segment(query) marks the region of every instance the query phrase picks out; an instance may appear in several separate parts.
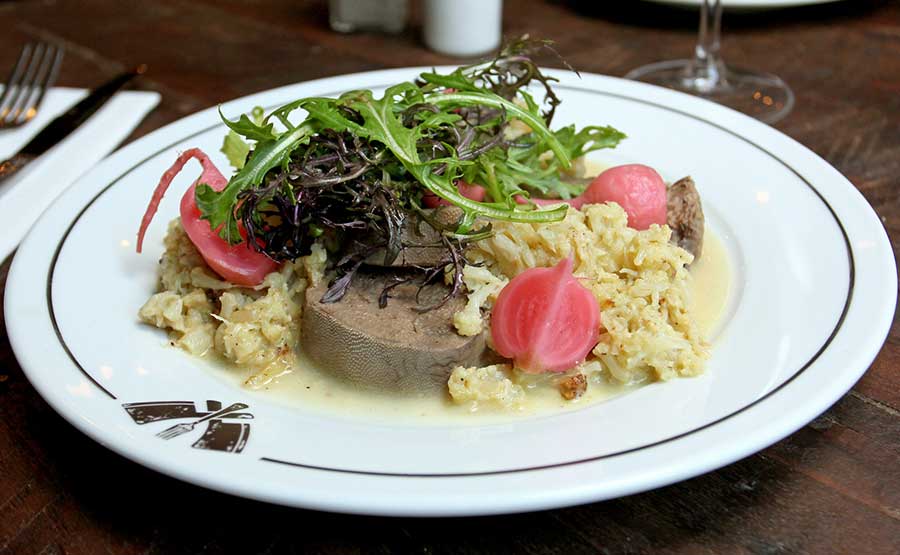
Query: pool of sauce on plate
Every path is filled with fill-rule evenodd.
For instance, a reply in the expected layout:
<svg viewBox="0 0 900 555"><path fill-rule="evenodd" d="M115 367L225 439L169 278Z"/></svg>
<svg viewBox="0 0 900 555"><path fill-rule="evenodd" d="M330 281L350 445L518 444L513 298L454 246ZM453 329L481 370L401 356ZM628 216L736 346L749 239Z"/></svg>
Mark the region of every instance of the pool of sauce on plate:
<svg viewBox="0 0 900 555"><path fill-rule="evenodd" d="M704 240L701 256L691 265L690 270L692 277L692 295L694 302L693 310L696 321L701 331L711 343L715 340L722 324L721 320L730 296L732 283L731 268L727 252L723 243L707 226L704 233Z"/></svg>
<svg viewBox="0 0 900 555"><path fill-rule="evenodd" d="M480 405L456 404L451 401L447 392L403 396L364 389L331 376L319 370L309 361L301 357L295 369L264 387L258 392L269 400L315 413L348 418L419 424L478 424L507 421L529 416L550 415L583 407L617 396L639 387L613 384L604 380L590 381L586 393L575 401L564 401L555 386L534 386L526 389L526 400L518 408L504 409L485 404ZM727 253L721 241L707 227L702 255L691 268L695 316L701 330L712 342L719 327L721 317L728 301L731 279ZM220 364L216 373L239 387L247 375Z"/></svg>

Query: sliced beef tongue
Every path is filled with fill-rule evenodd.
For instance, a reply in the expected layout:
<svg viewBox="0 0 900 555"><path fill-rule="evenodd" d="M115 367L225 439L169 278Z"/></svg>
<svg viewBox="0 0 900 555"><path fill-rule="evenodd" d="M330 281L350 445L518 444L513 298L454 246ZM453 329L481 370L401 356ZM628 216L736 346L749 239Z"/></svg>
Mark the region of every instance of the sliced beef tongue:
<svg viewBox="0 0 900 555"><path fill-rule="evenodd" d="M667 191L667 223L672 231L672 241L694 255L695 260L701 256L705 222L700 197L691 177L685 177L672 184Z"/></svg>
<svg viewBox="0 0 900 555"><path fill-rule="evenodd" d="M401 228L400 238L404 247L390 266L415 266L430 267L440 264L447 253L446 247L442 243L442 234L422 218L407 217ZM461 217L461 210L455 207L442 207L437 209L428 211L436 221L449 227ZM385 249L379 249L365 259L365 264L372 266L385 266Z"/></svg>
<svg viewBox="0 0 900 555"><path fill-rule="evenodd" d="M427 285L416 300L417 284L406 284L394 288L386 306L379 309L378 300L383 288L392 282L393 271L379 272L358 272L344 297L339 302L326 304L319 302L328 288L327 283L307 290L301 330L301 349L323 370L366 387L399 392L414 392L444 389L451 370L456 365L478 365L485 348L484 336L464 337L457 334L451 325L453 313L463 307L464 299L456 297L439 308L422 313L415 312L415 308L434 304L448 292L442 284Z"/></svg>

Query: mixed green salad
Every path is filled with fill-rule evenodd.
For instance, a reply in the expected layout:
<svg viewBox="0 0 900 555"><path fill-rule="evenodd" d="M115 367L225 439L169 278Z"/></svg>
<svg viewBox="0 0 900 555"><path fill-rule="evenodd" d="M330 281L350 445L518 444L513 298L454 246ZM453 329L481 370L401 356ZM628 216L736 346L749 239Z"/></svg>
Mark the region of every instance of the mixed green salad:
<svg viewBox="0 0 900 555"><path fill-rule="evenodd" d="M321 240L335 253L338 276L331 296L339 299L360 263L383 249L385 265L393 263L407 245L401 232L409 220L425 220L440 232L447 259L421 271L435 275L451 262L458 268L466 243L490 234L490 221L546 222L564 219L567 206L542 209L526 199L545 198L569 199L580 194L586 185L566 177L573 161L594 150L615 147L626 135L609 126L550 128L559 100L552 88L555 79L542 73L531 57L538 49L549 48L548 43L524 38L510 43L491 61L459 68L448 74L425 72L416 80L392 85L379 99L369 90L350 91L337 98L312 97L296 100L264 115L260 109L233 122L223 117L231 131L222 148L237 171L221 191L201 182L196 188L196 204L204 220L231 246L244 242L275 261L292 260L309 253L313 243ZM451 221L433 218L435 201L457 207ZM480 195L466 195L461 184L479 184Z"/></svg>

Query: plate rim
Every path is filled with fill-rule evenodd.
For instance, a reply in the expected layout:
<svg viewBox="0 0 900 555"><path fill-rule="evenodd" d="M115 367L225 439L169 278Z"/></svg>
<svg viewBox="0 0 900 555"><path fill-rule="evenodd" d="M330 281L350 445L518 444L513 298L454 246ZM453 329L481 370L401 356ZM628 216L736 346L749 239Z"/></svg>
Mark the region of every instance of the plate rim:
<svg viewBox="0 0 900 555"><path fill-rule="evenodd" d="M169 132L171 128L177 125L182 125L194 129L198 127L194 122L206 118L209 113L215 110L215 107L203 110L197 113L175 121L134 142L105 160L79 181L75 188L85 186L80 184L91 180L89 179L108 167L112 167L117 163L119 159L129 159L132 151L143 152L147 152L149 148L137 148L146 145L152 145L154 141L166 136ZM37 370L33 376L31 371L27 363L23 363L22 368L28 378L45 399L67 420L73 423L89 436L125 456L140 463L165 473L193 483L201 483L196 478L192 479L189 477L185 478L163 465L158 468L151 464L147 460L138 459L132 456L125 450L117 449L113 441L108 443L104 439L95 435L96 430L86 426L86 430L80 425L81 421L78 417L66 414L61 408L57 407L51 399L55 397L51 391L45 392L42 386L46 385L40 381ZM357 80L369 83L382 76L387 77L395 77L399 74L409 75L416 71L420 71L423 69L432 69L430 68L397 68L399 69L382 70L330 77L313 81L309 81L299 84L294 84L281 87L246 96L229 102L242 103L247 104L252 97L265 94L275 94L302 85L312 87L314 83L321 85L330 81L338 82L342 80ZM665 483L702 473L737 459L745 455L763 448L767 445L777 440L805 424L809 420L804 420L795 427L787 426L787 430L782 429L783 435L774 434L778 437L768 436L772 440L762 445L757 445L746 448L742 456L740 450L734 451L733 454L739 454L735 458L728 460L720 459L718 463L705 469L695 466L693 471L689 471L684 475L677 477ZM604 82L607 80L611 83L627 84L628 87L636 87L640 90L646 88L646 90L654 90L657 94L661 94L663 97L674 94L680 96L672 98L679 98L684 102L687 95L681 95L681 93L672 93L672 91L667 91L660 93L661 89L648 85L629 82L615 78L584 73L583 76L588 77L591 81ZM805 150L807 155L811 155L819 165L824 164L827 169L837 174L842 181L847 181L839 172L813 153L789 137L772 130L766 126L739 114L736 115L745 119L741 122L746 125L755 125L760 126L765 129L767 133L775 132L775 137L780 136L785 139L794 143L801 148ZM15 303L8 300L6 304L7 318L8 323L10 340L13 345L14 352L21 362L25 362L28 354L20 354L22 347L22 343L17 331L13 331L15 319L11 317L10 311ZM18 277L23 270L18 269L21 264L22 257L17 256L10 271L10 279L7 285L7 294L6 299L10 298L10 292L14 292L18 282ZM861 367L847 387L848 388L864 373L871 361L880 349L884 339L873 342L874 346L874 351L871 356ZM691 97L687 97L692 102L699 102L706 108L715 113L717 112L734 117L736 113L716 105L708 106L708 102ZM845 240L849 240L843 228L843 224L838 215L818 190L810 184L810 186L813 190L828 207L845 236ZM794 380L798 375L794 375L777 388L769 392L763 397L755 401L751 406L761 402L767 397L775 395L783 388ZM337 510L342 510L345 512L365 512L369 514L375 513L380 514L390 514L390 508L372 511L368 510L357 511L352 508L345 507ZM177 142L182 142L188 139L195 134L204 132L209 129L205 128L191 133L186 133L178 136ZM23 245L24 247L23 252L27 252L36 247L31 247L31 243L35 232L31 232ZM265 496L260 496L258 492L248 491L239 492L237 491L230 491L247 497L260 498L265 498ZM530 508L545 508L551 506L558 506L571 503L572 498L570 496L570 500L559 503L547 505L546 503L536 507L525 508L524 510L530 510ZM798 171L782 160L765 149L756 145L763 150L783 163L794 172L800 175ZM682 111L683 114L699 119L701 119L718 127L724 127L699 116ZM228 491L228 488L221 486L221 484L204 484L204 486L223 491ZM278 499L265 499L281 503L296 505L297 503L290 500ZM329 506L321 507L315 507L313 503L309 503L303 502L300 506L329 509ZM640 487L628 492L639 491L663 484L659 484ZM852 248L847 244L848 254L852 265L853 255ZM85 205L80 207L79 215L85 211L94 200ZM541 472L545 469L532 469L530 470L517 470L517 472ZM125 175L135 167L139 166L143 162L138 162L135 166L123 172L118 179ZM40 229L46 217L46 213L34 228ZM112 184L109 184L98 192L94 199L95 200ZM844 309L844 314L841 318L842 322L851 302L848 298L847 304ZM609 91L602 89L599 90L587 88L592 92L601 92L609 94ZM858 190L848 182L846 184L860 197ZM510 512L508 508L501 511L495 511L485 508L486 512ZM734 131L726 129L733 134L746 140L746 138ZM823 406L812 415L813 417L830 404L830 403ZM486 514L477 512L469 511L457 514ZM884 240L888 240L882 224L880 229L884 235ZM603 498L605 497L594 497L584 500L588 501ZM578 462L574 463L565 463L566 466L573 464L584 464L584 462ZM561 74L570 72L558 71L554 70L553 73ZM157 152L144 158L146 159L156 156ZM74 226L74 221L65 233L67 235L69 230ZM625 97L629 100L635 101L639 99L629 97ZM889 323L884 332L885 337L889 329ZM838 398L846 390L842 390L837 394ZM624 454L610 455L606 457L621 456L625 455ZM655 445L646 448L651 450L656 448ZM888 320L888 324L892 318L893 311L891 310L891 316ZM346 90L346 87L337 87L341 90ZM364 85L370 87L376 87L376 85ZM487 473L495 477L496 473ZM896 290L893 290L894 296L896 298ZM468 478L473 478L478 477L469 475ZM663 106L667 109L673 109L668 106ZM426 476L422 476L423 479L432 477ZM91 381L97 382L91 376ZM854 372L850 372L846 375L854 374ZM56 253L52 258L56 259ZM87 372L83 372L88 376L90 376ZM866 355L861 358L866 359ZM742 411L750 407L745 407ZM838 332L834 331L832 335ZM579 500L575 502L584 502ZM517 511L522 509L513 509ZM49 303L51 307L53 303ZM715 425L711 423L709 426ZM672 441L670 439L664 441ZM61 240L60 245L63 245ZM111 395L108 391L107 394ZM49 288L47 293L49 294Z"/></svg>
<svg viewBox="0 0 900 555"><path fill-rule="evenodd" d="M721 0L724 9L735 9L745 11L752 11L770 9L811 6L829 4L845 1L847 0ZM704 0L647 0L654 3L687 8L699 8L701 4Z"/></svg>

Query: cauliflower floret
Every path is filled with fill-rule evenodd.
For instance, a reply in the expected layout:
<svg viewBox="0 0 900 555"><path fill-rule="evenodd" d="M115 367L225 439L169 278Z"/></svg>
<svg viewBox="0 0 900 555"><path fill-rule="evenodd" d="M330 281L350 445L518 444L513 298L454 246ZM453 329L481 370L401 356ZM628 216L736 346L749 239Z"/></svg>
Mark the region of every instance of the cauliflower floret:
<svg viewBox="0 0 900 555"><path fill-rule="evenodd" d="M503 287L508 283L508 279L497 277L486 268L466 265L463 270L463 280L469 292L466 306L453 315L453 323L459 334L463 336L473 336L483 332L484 322L481 312L481 308L492 306Z"/></svg>
<svg viewBox="0 0 900 555"><path fill-rule="evenodd" d="M153 294L141 308L138 314L141 321L162 329L170 328L177 331L181 331L185 330L183 308L182 296L170 291Z"/></svg>
<svg viewBox="0 0 900 555"><path fill-rule="evenodd" d="M139 318L144 322L163 329L169 329L171 338L176 345L195 355L201 356L207 352L212 345L215 326L211 316L212 305L202 289L195 289L182 296L170 290L155 294L139 309Z"/></svg>
<svg viewBox="0 0 900 555"><path fill-rule="evenodd" d="M192 327L186 330L184 334L174 342L176 346L181 348L195 356L203 356L213 348L216 328L215 323L204 323L204 324Z"/></svg>
<svg viewBox="0 0 900 555"><path fill-rule="evenodd" d="M324 280L327 261L327 252L321 244L315 243L312 247L309 255L299 259L294 263L297 268L297 273L301 275L305 275L311 287L315 288Z"/></svg>
<svg viewBox="0 0 900 555"><path fill-rule="evenodd" d="M237 364L262 369L289 353L297 340L297 327L294 323L299 316L300 305L291 301L285 284L280 287L270 287L265 295L256 299L239 291L225 291L220 297L222 309L217 318L221 321L215 334L215 347L227 359Z"/></svg>
<svg viewBox="0 0 900 555"><path fill-rule="evenodd" d="M154 294L142 307L139 311L139 316L142 321L163 329L171 329L178 332L184 332L189 328L197 325L201 325L210 321L209 314L212 307L204 292L199 289L195 289L184 295L168 291Z"/></svg>
<svg viewBox="0 0 900 555"><path fill-rule="evenodd" d="M512 407L524 400L525 393L522 387L514 383L509 377L511 373L511 366L501 364L482 367L465 367L459 366L454 368L448 381L448 387L452 400L458 404L469 402L476 408L478 402L496 403L506 408Z"/></svg>
<svg viewBox="0 0 900 555"><path fill-rule="evenodd" d="M170 222L164 241L165 249L160 260L160 290L183 294L188 292L195 287L193 283L192 272L196 267L208 270L208 267L180 224L180 217Z"/></svg>

